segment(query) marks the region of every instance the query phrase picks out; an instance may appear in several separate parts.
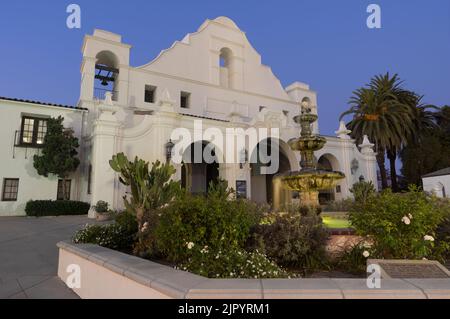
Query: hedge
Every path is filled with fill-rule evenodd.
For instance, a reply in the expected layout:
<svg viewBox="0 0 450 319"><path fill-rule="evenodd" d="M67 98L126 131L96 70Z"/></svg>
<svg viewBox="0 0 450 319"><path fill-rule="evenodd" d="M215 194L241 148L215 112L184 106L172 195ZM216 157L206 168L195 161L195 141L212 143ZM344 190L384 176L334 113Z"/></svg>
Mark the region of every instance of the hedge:
<svg viewBox="0 0 450 319"><path fill-rule="evenodd" d="M28 216L49 216L72 215L83 215L87 214L90 208L90 204L88 203L78 201L62 200L52 201L54 200L31 200L26 203L25 211Z"/></svg>

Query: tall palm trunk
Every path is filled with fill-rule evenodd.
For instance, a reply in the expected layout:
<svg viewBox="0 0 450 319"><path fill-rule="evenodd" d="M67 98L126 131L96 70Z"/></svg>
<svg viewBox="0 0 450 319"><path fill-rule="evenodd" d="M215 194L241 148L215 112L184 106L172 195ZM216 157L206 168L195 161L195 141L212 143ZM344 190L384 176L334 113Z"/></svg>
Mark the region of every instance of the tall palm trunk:
<svg viewBox="0 0 450 319"><path fill-rule="evenodd" d="M385 149L379 146L376 157L380 172L382 187L382 189L384 189L388 188L387 178L387 174L385 164Z"/></svg>
<svg viewBox="0 0 450 319"><path fill-rule="evenodd" d="M397 179L396 164L396 157L397 157L395 149L390 149L389 151L388 149L387 156L388 157L390 164L390 175L392 191L394 192L398 192L399 190Z"/></svg>

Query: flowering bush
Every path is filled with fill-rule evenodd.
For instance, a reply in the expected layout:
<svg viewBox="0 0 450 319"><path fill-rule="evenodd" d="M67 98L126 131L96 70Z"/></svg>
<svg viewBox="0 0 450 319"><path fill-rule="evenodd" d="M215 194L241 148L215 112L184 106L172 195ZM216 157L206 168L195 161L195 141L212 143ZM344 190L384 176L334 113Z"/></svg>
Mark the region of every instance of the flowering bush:
<svg viewBox="0 0 450 319"><path fill-rule="evenodd" d="M261 223L253 229L253 233L247 243L249 249L257 249L265 253L280 265L288 267L295 267L301 269L304 273L319 268L326 267L327 261L325 250L326 241L328 237L328 233L324 227L321 218L312 210L308 213L302 212L283 214L273 214L263 219Z"/></svg>
<svg viewBox="0 0 450 319"><path fill-rule="evenodd" d="M131 250L136 240L137 224L135 217L128 213L124 212L117 215L115 223L103 225L87 225L84 229L77 231L72 239L73 243L90 243L117 250L127 251Z"/></svg>
<svg viewBox="0 0 450 319"><path fill-rule="evenodd" d="M255 204L243 199L236 199L233 191L227 190L225 184L221 182L217 185L211 185L207 197L184 194L176 199L167 207L161 211L160 221L156 229L156 237L158 249L172 262L184 262L189 256L186 244L192 242L195 246L202 247L207 246L214 251L220 251L231 250L243 247L251 227L257 223L259 214L259 207Z"/></svg>
<svg viewBox="0 0 450 319"><path fill-rule="evenodd" d="M341 254L338 259L336 264L337 268L341 269L352 274L356 274L358 275L367 273L366 272L367 258L371 257L370 250L370 245L368 245L363 241L351 246L346 248Z"/></svg>
<svg viewBox="0 0 450 319"><path fill-rule="evenodd" d="M398 194L387 190L376 196L371 196L366 202L357 202L353 210L349 215L351 223L359 235L368 236L374 242L369 254L378 258L392 258L411 259L434 258L441 259L442 254L448 249L448 243L442 242L437 245L434 240L436 229L444 218L444 210L438 206L435 198L420 191L415 187L411 187L407 193Z"/></svg>
<svg viewBox="0 0 450 319"><path fill-rule="evenodd" d="M192 242L188 242L185 248L188 252L188 258L184 263L180 263L177 268L211 278L277 278L288 277L288 273L279 267L272 261L271 261L263 254L257 251L249 252L239 248L214 251L207 246L198 246Z"/></svg>

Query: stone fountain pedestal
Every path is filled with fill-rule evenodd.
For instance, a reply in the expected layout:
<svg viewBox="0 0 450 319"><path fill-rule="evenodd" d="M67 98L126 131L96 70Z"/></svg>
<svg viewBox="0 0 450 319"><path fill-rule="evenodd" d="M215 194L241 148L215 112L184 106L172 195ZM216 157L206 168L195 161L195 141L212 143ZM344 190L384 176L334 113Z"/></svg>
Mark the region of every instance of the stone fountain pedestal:
<svg viewBox="0 0 450 319"><path fill-rule="evenodd" d="M324 190L333 189L339 181L346 177L342 172L321 170L317 169L314 155L314 151L322 149L326 143L326 139L324 137L312 134L312 124L317 121L318 116L311 113L311 109L307 102L302 102L301 111L300 115L294 117L294 121L301 125L300 137L292 139L288 143L294 151L299 151L301 155L301 163L300 161L301 170L297 172L292 172L282 175L281 179L284 187L290 190L299 192L300 204L306 206L315 207L319 206L319 191Z"/></svg>

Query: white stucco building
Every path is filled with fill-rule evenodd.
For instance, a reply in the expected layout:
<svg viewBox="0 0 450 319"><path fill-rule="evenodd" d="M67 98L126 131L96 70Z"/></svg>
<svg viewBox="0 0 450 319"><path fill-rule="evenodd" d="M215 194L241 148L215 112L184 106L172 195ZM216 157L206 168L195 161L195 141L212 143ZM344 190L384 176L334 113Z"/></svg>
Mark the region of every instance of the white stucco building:
<svg viewBox="0 0 450 319"><path fill-rule="evenodd" d="M2 147L0 172L3 199L0 203L0 215L24 215L23 207L28 199L57 199L58 179L38 177L32 165L32 155L37 152L46 117L62 115L66 118L65 125L73 127L80 140L80 168L71 179L71 199L86 201L94 204L99 200L105 200L115 208L122 208L122 199L125 189L107 163L115 153L123 152L130 158L137 156L151 162L171 160L167 158L166 149L172 133L177 128L186 128L193 136L192 143L208 144L207 139L193 127L201 121L203 129L214 128L226 135L226 128L279 128L279 138L271 140L270 145L279 145L280 166L278 172L299 170L300 154L291 150L286 142L299 135L299 126L292 120L300 111L300 103L305 101L317 115L317 95L307 84L296 82L284 88L268 66L261 63L261 57L235 23L226 17L220 17L213 20L206 20L196 32L188 34L145 65L136 67L130 65L130 45L123 43L120 35L98 29L86 36L82 47L81 80L80 98L76 108L27 102L10 99L0 99L0 126ZM223 150L213 141L217 163L174 164L177 170L175 178L182 181L183 186L194 192L204 192L209 181L219 178L227 179L230 187L239 189L240 195L259 202L269 202L277 206L291 202L296 195L273 186L274 174L262 175L259 164L226 162ZM321 168L342 171L346 176L334 190L321 194L323 199L340 199L350 196L349 188L356 182L362 179L376 183L376 162L372 144L367 139L357 147L342 122L334 137L327 137L326 147L315 154ZM256 149L246 149L247 159ZM315 123L314 132L319 134L319 125Z"/></svg>
<svg viewBox="0 0 450 319"><path fill-rule="evenodd" d="M422 177L423 187L424 191L431 193L434 193L437 197L446 198L450 198L450 167L443 169L427 174Z"/></svg>

